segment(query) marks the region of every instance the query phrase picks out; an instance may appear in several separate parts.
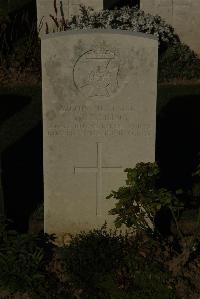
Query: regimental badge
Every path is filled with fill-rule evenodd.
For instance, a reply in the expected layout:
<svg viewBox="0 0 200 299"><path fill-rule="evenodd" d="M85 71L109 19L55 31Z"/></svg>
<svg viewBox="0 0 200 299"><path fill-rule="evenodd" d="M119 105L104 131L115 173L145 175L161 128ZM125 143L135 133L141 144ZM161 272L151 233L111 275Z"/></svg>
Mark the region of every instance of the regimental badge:
<svg viewBox="0 0 200 299"><path fill-rule="evenodd" d="M73 75L74 83L78 91L86 97L93 98L97 98L101 99L108 98L115 94L119 87L118 76L120 68L120 60L118 55L113 51L103 48L89 50L78 57L73 69Z"/></svg>

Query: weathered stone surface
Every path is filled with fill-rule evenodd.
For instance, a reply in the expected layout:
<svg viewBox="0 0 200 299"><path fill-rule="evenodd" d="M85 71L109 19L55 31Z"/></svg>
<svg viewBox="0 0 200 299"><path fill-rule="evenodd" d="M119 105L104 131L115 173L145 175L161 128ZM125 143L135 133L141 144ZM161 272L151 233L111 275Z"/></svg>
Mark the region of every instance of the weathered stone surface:
<svg viewBox="0 0 200 299"><path fill-rule="evenodd" d="M143 162L154 161L155 157L156 104L157 82L157 59L158 43L156 39L146 35L117 30L110 31L104 30L82 31L51 34L42 40L42 75L43 97L44 149L45 220L45 232L64 235L101 226L106 219L108 226L113 227L113 216L108 216L108 210L112 208L114 204L113 200L104 199L110 192L125 184L125 177L124 169L134 167L137 162Z"/></svg>

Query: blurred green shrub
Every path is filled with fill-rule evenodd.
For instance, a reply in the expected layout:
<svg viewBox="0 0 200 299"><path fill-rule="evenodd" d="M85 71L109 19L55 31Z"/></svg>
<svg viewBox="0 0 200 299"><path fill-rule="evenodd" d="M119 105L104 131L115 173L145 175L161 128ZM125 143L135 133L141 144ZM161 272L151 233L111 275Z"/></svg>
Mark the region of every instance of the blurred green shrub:
<svg viewBox="0 0 200 299"><path fill-rule="evenodd" d="M158 80L161 81L169 81L175 79L200 79L200 58L185 44L179 43L169 47L168 48L163 54L159 56L159 61Z"/></svg>
<svg viewBox="0 0 200 299"><path fill-rule="evenodd" d="M150 240L147 247L144 248L140 237L123 235L105 231L105 226L100 229L91 231L87 233L84 232L73 237L71 243L60 250L63 267L65 274L73 285L79 290L79 298L84 299L133 299L139 298L146 299L155 298L166 299L175 298L173 286L169 282L170 275L160 262L156 260L154 248ZM148 252L146 250L149 245Z"/></svg>
<svg viewBox="0 0 200 299"><path fill-rule="evenodd" d="M83 290L83 297L90 296L88 298L103 298L103 293L105 297L102 287L100 287L101 282L104 281L106 275L116 270L122 262L125 242L124 238L120 235L117 235L116 232L112 232L108 233L106 230L106 225L100 229L92 230L87 233L83 232L72 237L70 244L63 247L60 252L64 270L67 276L76 288Z"/></svg>
<svg viewBox="0 0 200 299"><path fill-rule="evenodd" d="M5 71L9 71L10 68L15 68L21 71L25 66L29 66L40 65L40 51L37 50L41 48L40 47L38 36L36 5L35 0L26 0L19 3L10 2L7 14L0 15L0 60L1 68L4 68Z"/></svg>
<svg viewBox="0 0 200 299"><path fill-rule="evenodd" d="M112 191L110 195L106 199L113 198L116 200L115 207L108 212L112 215L117 215L115 222L116 227L120 228L123 223L128 227L133 227L134 229L141 230L151 233L155 233L155 218L157 213L162 209L170 210L173 219L176 222L180 211L183 209L183 203L170 191L164 188L160 188L158 184L160 171L158 165L155 163L137 163L134 169L124 169L127 174L126 186L121 187L116 191Z"/></svg>
<svg viewBox="0 0 200 299"><path fill-rule="evenodd" d="M54 0L54 5L55 15L50 15L51 19L49 20L54 23L56 31L64 31L72 29L76 30L77 29L116 29L127 30L144 33L151 34L158 38L159 42L159 49L161 53L170 45L176 44L180 41L178 35L174 31L173 27L168 24L158 15L154 16L146 13L136 7L123 7L119 9L111 10L104 10L97 12L90 8L80 5L80 14L73 17L69 20L65 17L62 4L61 3L59 9L57 6L57 2L58 1ZM60 7L61 18L57 18L57 14ZM48 22L46 25L46 33L49 33L48 28Z"/></svg>
<svg viewBox="0 0 200 299"><path fill-rule="evenodd" d="M6 290L12 293L18 292L22 293L33 292L37 289L40 284L44 284L46 271L45 268L52 258L53 247L51 244L52 237L45 235L37 236L24 234L20 235L13 231L6 232L2 229L1 234L0 261L0 289Z"/></svg>
<svg viewBox="0 0 200 299"><path fill-rule="evenodd" d="M0 290L5 291L11 294L21 293L22 294L27 294L34 299L58 299L73 298L71 294L70 287L66 282L61 280L56 273L51 271L50 266L53 259L55 249L55 245L52 243L55 239L53 235L41 234L36 235L30 234L19 234L14 231L10 231L6 230L6 224L2 219L0 227Z"/></svg>

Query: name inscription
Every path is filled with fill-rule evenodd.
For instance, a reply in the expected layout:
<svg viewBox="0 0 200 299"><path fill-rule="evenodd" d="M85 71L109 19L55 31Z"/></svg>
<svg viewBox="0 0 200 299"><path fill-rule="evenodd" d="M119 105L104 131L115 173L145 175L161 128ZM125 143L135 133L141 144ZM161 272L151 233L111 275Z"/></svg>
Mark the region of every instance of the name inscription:
<svg viewBox="0 0 200 299"><path fill-rule="evenodd" d="M66 105L61 107L59 111L59 118L55 122L50 124L48 130L48 136L95 136L99 137L108 136L145 136L147 137L152 135L152 125L149 123L144 123L140 121L137 121L138 115L135 110L134 105L118 105L114 104L112 105L93 105L92 107L84 105Z"/></svg>

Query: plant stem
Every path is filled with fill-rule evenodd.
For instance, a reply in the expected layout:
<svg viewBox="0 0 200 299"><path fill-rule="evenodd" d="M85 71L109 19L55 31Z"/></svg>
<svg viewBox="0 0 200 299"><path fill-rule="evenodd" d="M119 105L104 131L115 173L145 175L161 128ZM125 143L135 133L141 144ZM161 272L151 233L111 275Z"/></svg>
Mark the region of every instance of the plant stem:
<svg viewBox="0 0 200 299"><path fill-rule="evenodd" d="M170 206L169 208L170 210L174 221L177 229L177 231L181 239L185 238L184 237L180 229L179 230L179 225L177 221L176 217L172 208Z"/></svg>

